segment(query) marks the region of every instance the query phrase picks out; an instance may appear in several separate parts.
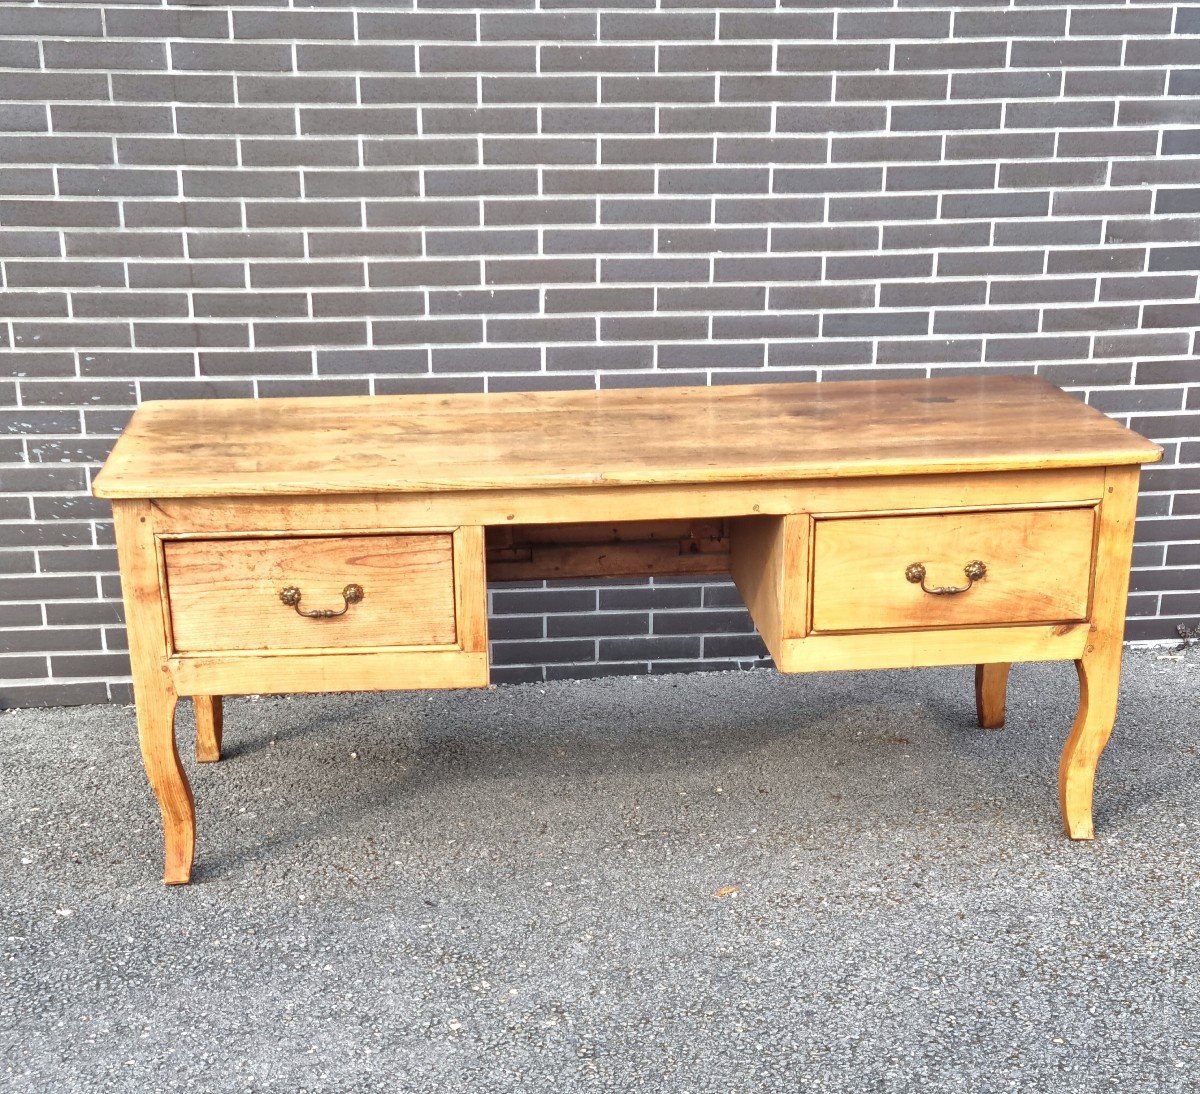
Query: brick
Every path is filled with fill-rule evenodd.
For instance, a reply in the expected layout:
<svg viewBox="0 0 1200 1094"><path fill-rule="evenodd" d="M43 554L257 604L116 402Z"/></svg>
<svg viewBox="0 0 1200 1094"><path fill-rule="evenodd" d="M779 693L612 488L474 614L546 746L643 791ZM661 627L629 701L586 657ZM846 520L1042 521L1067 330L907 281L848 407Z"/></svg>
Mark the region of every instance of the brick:
<svg viewBox="0 0 1200 1094"><path fill-rule="evenodd" d="M245 324L200 321L195 323L182 322L134 323L134 343L138 348L221 347L244 347L249 345L249 334Z"/></svg>
<svg viewBox="0 0 1200 1094"><path fill-rule="evenodd" d="M1089 101L1050 103L1013 103L1008 108L1004 124L1009 128L1054 128L1107 126L1113 124L1116 103L1098 100Z"/></svg>
<svg viewBox="0 0 1200 1094"><path fill-rule="evenodd" d="M369 282L372 287L422 287L434 285L477 285L481 283L480 262L459 259L451 260L421 260L407 261L373 261L369 263Z"/></svg>
<svg viewBox="0 0 1200 1094"><path fill-rule="evenodd" d="M884 73L880 74L859 75L851 74L840 76L837 82L836 98L840 101L876 101L889 102L908 100L945 99L948 77L944 74L906 73Z"/></svg>
<svg viewBox="0 0 1200 1094"><path fill-rule="evenodd" d="M513 134L535 134L538 127L537 111L531 107L468 107L425 107L422 112L422 132L432 135L469 133L473 135L498 133Z"/></svg>
<svg viewBox="0 0 1200 1094"><path fill-rule="evenodd" d="M74 168L60 168L56 171L59 193L65 196L105 196L128 197L146 196L173 197L178 195L178 183L175 171L131 168L120 167L96 169Z"/></svg>
<svg viewBox="0 0 1200 1094"><path fill-rule="evenodd" d="M195 259L222 258L303 257L303 244L301 239L292 234L263 232L247 233L225 232L187 232L188 254Z"/></svg>
<svg viewBox="0 0 1200 1094"><path fill-rule="evenodd" d="M575 369L587 371L602 370L646 369L653 366L654 356L653 348L647 345L629 344L609 345L559 346L549 346L546 353L547 367L554 370Z"/></svg>
<svg viewBox="0 0 1200 1094"><path fill-rule="evenodd" d="M40 348L75 347L84 344L90 347L115 347L130 345L130 332L127 324L115 323L81 323L44 321L36 323L30 322L13 322L13 347L26 349L35 346Z"/></svg>
<svg viewBox="0 0 1200 1094"><path fill-rule="evenodd" d="M240 143L243 165L250 167L354 167L359 165L359 142L355 139L318 138L288 139L243 139Z"/></svg>
<svg viewBox="0 0 1200 1094"><path fill-rule="evenodd" d="M1168 214L1195 213L1200 211L1200 188L1160 190L1157 195L1154 209L1155 213ZM1156 233L1157 238L1164 238L1164 232L1178 233L1182 230L1187 234L1167 234L1166 238L1195 239L1195 225L1177 225L1173 222L1167 222Z"/></svg>
<svg viewBox="0 0 1200 1094"><path fill-rule="evenodd" d="M899 72L910 71L1002 68L1006 67L1007 44L1003 41L952 41L944 42L933 41L921 43L898 42L895 46L894 69ZM886 61L869 67L876 68L888 68ZM1048 64L1020 67L1054 67Z"/></svg>
<svg viewBox="0 0 1200 1094"><path fill-rule="evenodd" d="M165 70L167 66L166 48L163 42L121 42L78 40L49 40L42 43L46 69L104 69L115 68L128 71L149 70Z"/></svg>
<svg viewBox="0 0 1200 1094"><path fill-rule="evenodd" d="M196 139L169 137L140 138L136 137L122 137L117 139L118 159L122 165L169 165L173 167L185 166L223 166L232 167L237 165L238 145L231 139Z"/></svg>
<svg viewBox="0 0 1200 1094"><path fill-rule="evenodd" d="M188 302L185 295L154 292L93 292L73 294L74 315L79 318L183 317L188 314Z"/></svg>
<svg viewBox="0 0 1200 1094"><path fill-rule="evenodd" d="M249 104L254 103L354 103L358 100L356 82L351 76L314 76L310 75L264 76L238 75L237 80L238 102Z"/></svg>
<svg viewBox="0 0 1200 1094"><path fill-rule="evenodd" d="M420 201L369 202L367 222L370 226L401 227L472 225L479 223L479 207L477 202L447 200L449 201L426 200Z"/></svg>
<svg viewBox="0 0 1200 1094"><path fill-rule="evenodd" d="M417 118L415 109L404 107L366 106L360 107L301 108L300 113L300 130L302 134L330 135L347 134L396 135L417 133Z"/></svg>
<svg viewBox="0 0 1200 1094"><path fill-rule="evenodd" d="M288 288L315 289L326 287L363 286L366 282L363 262L306 261L302 263L290 262L252 262L249 268L251 286L256 289Z"/></svg>
<svg viewBox="0 0 1200 1094"><path fill-rule="evenodd" d="M848 42L842 43L785 43L778 45L777 68L783 72L796 71L809 73L827 71L841 72L886 70L889 66L890 48L884 43L861 44Z"/></svg>
<svg viewBox="0 0 1200 1094"><path fill-rule="evenodd" d="M1078 191L1060 191L1054 195L1052 212L1057 215L1127 215L1150 211L1151 195L1148 191L1082 190Z"/></svg>
<svg viewBox="0 0 1200 1094"><path fill-rule="evenodd" d="M105 26L110 37L137 38L141 37L170 39L187 38L225 38L228 33L228 21L225 11L184 10L178 9L168 10L143 7L134 9L110 8L105 11ZM80 32L72 30L73 35Z"/></svg>
<svg viewBox="0 0 1200 1094"><path fill-rule="evenodd" d="M416 49L410 44L321 43L317 44L301 44L296 47L297 68L298 72L376 72L391 75L398 73L414 73L416 69ZM431 67L433 60L422 54L422 72L436 72L437 68ZM461 67L458 71L471 71Z"/></svg>
<svg viewBox="0 0 1200 1094"><path fill-rule="evenodd" d="M768 44L690 43L686 45L665 44L658 47L660 70L664 72L742 72L769 69L771 64L772 46ZM646 69L640 50L622 67L629 71ZM650 64L648 69L653 70L654 65Z"/></svg>
<svg viewBox="0 0 1200 1094"><path fill-rule="evenodd" d="M415 171L313 171L304 172L305 197L318 198L395 198L416 196L419 192L419 178Z"/></svg>
<svg viewBox="0 0 1200 1094"><path fill-rule="evenodd" d="M998 11L984 10L959 10L954 15L954 37L959 38L1008 38L1044 36L1054 37L1061 36L1066 33L1068 12L1064 9L1050 10L1007 9Z"/></svg>
<svg viewBox="0 0 1200 1094"><path fill-rule="evenodd" d="M550 42L573 41L594 41L597 37L597 17L591 14L568 12L498 13L484 12L479 19L479 33L483 41L510 42L541 41Z"/></svg>
<svg viewBox="0 0 1200 1094"><path fill-rule="evenodd" d="M86 6L43 8L36 8L7 6L0 10L0 35L9 36L102 36L104 31L101 11Z"/></svg>
<svg viewBox="0 0 1200 1094"><path fill-rule="evenodd" d="M1168 299L1177 298L1190 299L1196 295L1197 280L1195 275L1170 275L1152 276L1137 274L1138 275L1106 277L1101 279L1099 300L1138 300L1146 298Z"/></svg>
<svg viewBox="0 0 1200 1094"><path fill-rule="evenodd" d="M308 317L308 297L303 294L272 293L206 292L193 294L193 307L196 318L251 317L255 318Z"/></svg>
<svg viewBox="0 0 1200 1094"><path fill-rule="evenodd" d="M83 117L101 117L104 111L118 109L98 106L78 106L72 109L57 105L73 101L104 100L108 97L106 76L101 73L56 73L0 72L0 100L51 101L64 122L63 126L55 122L55 129L73 128L92 129L90 125L69 126L65 123L71 119Z"/></svg>
<svg viewBox="0 0 1200 1094"><path fill-rule="evenodd" d="M35 40L6 40L0 39L0 67L9 68L36 69L40 67L40 60L38 44Z"/></svg>
<svg viewBox="0 0 1200 1094"><path fill-rule="evenodd" d="M1041 71L955 73L951 76L950 97L954 99L1004 99L1057 97L1061 92L1064 77L1061 71L1052 69Z"/></svg>
<svg viewBox="0 0 1200 1094"><path fill-rule="evenodd" d="M1013 40L1010 49L1010 61L1013 68L1077 68L1089 66L1117 66L1121 65L1122 43L1118 40L1035 40ZM1126 63L1137 63L1126 56Z"/></svg>
<svg viewBox="0 0 1200 1094"><path fill-rule="evenodd" d="M366 324L361 322L332 321L292 322L254 322L255 345L270 347L336 345L358 345L366 342Z"/></svg>
<svg viewBox="0 0 1200 1094"><path fill-rule="evenodd" d="M429 170L425 172L425 192L427 196L440 197L458 196L473 197L537 193L537 173L528 169L479 168L472 170L459 170L455 171Z"/></svg>
<svg viewBox="0 0 1200 1094"><path fill-rule="evenodd" d="M750 39L770 41L776 39L832 39L834 27L834 16L832 12L772 11L764 12L742 11L721 11L718 36L723 39ZM700 32L693 37L704 37Z"/></svg>
<svg viewBox="0 0 1200 1094"><path fill-rule="evenodd" d="M951 14L945 11L879 11L861 12L852 10L840 12L837 24L837 34L839 38L860 39L893 38L906 39L947 38L950 32Z"/></svg>
<svg viewBox="0 0 1200 1094"><path fill-rule="evenodd" d="M1086 356L1088 347L1088 337L1072 336L1041 336L1030 338L1015 337L1003 338L989 338L985 348L985 359L989 361L1008 362L1058 360Z"/></svg>
<svg viewBox="0 0 1200 1094"><path fill-rule="evenodd" d="M420 46L420 70L424 73L503 73L507 72L530 73L537 71L537 47L485 44ZM551 59L549 64L543 64L542 71L567 71L561 64L556 66ZM544 52L542 60L548 60Z"/></svg>
<svg viewBox="0 0 1200 1094"><path fill-rule="evenodd" d="M423 75L365 75L358 78L363 103L384 105L450 103L475 104L477 96L476 80L469 76L432 76ZM529 79L518 79L517 83L528 89ZM485 81L485 102L488 98L486 91L489 81ZM535 86L542 87L542 80Z"/></svg>
<svg viewBox="0 0 1200 1094"><path fill-rule="evenodd" d="M648 194L654 191L655 174L652 170L619 168L576 168L558 170L550 169L543 171L543 193L550 195L609 194Z"/></svg>
<svg viewBox="0 0 1200 1094"><path fill-rule="evenodd" d="M541 350L537 347L455 347L451 349L431 349L431 367L435 372L480 373L516 371L535 371L541 368Z"/></svg>
<svg viewBox="0 0 1200 1094"><path fill-rule="evenodd" d="M599 656L606 660L625 661L629 660L694 659L701 655L701 640L699 636L648 636L637 638L623 638L601 639L599 643Z"/></svg>
<svg viewBox="0 0 1200 1094"><path fill-rule="evenodd" d="M195 264L190 262L155 262L142 263L132 262L127 264L129 284L131 288L179 288L236 287L244 284L244 270L232 262Z"/></svg>
<svg viewBox="0 0 1200 1094"><path fill-rule="evenodd" d="M24 133L45 132L48 127L48 113L44 104L2 104L0 108L0 131L7 133L26 132Z"/></svg>
<svg viewBox="0 0 1200 1094"><path fill-rule="evenodd" d="M1146 35L1171 33L1174 9L1170 7L1136 7L1123 10L1108 7L1095 9L1079 8L1071 12L1070 36L1097 36ZM1182 13L1185 9L1177 9Z"/></svg>
<svg viewBox="0 0 1200 1094"><path fill-rule="evenodd" d="M474 41L476 36L476 21L474 15L448 12L364 12L359 12L358 23L359 36L365 40L386 39L405 41L425 40L440 41L455 40Z"/></svg>
<svg viewBox="0 0 1200 1094"><path fill-rule="evenodd" d="M600 13L600 37L606 41L648 41L652 42L690 39L711 40L716 38L717 14L708 12L681 12L673 11L651 12L628 12L606 11ZM740 37L737 35L722 35L729 37Z"/></svg>
<svg viewBox="0 0 1200 1094"><path fill-rule="evenodd" d="M284 351L265 351L257 349L253 351L223 350L203 350L197 355L199 363L199 375L207 377L214 377L300 374L309 375L312 371L313 353L306 350ZM191 375L190 369L179 375Z"/></svg>
<svg viewBox="0 0 1200 1094"><path fill-rule="evenodd" d="M185 71L254 72L292 72L292 47L286 44L176 41L170 43L171 63L173 68Z"/></svg>
<svg viewBox="0 0 1200 1094"><path fill-rule="evenodd" d="M722 74L720 81L720 100L726 102L784 103L805 101L826 102L832 98L833 79L830 75L790 74L768 74Z"/></svg>
<svg viewBox="0 0 1200 1094"><path fill-rule="evenodd" d="M294 110L280 106L213 106L177 107L176 114L178 133L186 135L214 135L218 136L291 135L295 133L296 119Z"/></svg>
<svg viewBox="0 0 1200 1094"><path fill-rule="evenodd" d="M892 128L899 131L989 129L998 128L1002 106L998 103L953 103L944 104L900 105L893 108L891 118ZM1017 108L1010 107L1010 113Z"/></svg>
<svg viewBox="0 0 1200 1094"><path fill-rule="evenodd" d="M1050 251L1046 268L1049 273L1105 272L1113 270L1138 270L1143 268L1145 261L1145 251L1139 248L1098 248L1094 249L1058 250Z"/></svg>
<svg viewBox="0 0 1200 1094"><path fill-rule="evenodd" d="M353 12L259 11L235 11L233 13L233 36L237 39L274 40L288 41L310 39L350 39L355 36Z"/></svg>
<svg viewBox="0 0 1200 1094"><path fill-rule="evenodd" d="M428 364L427 351L407 349L324 349L316 353L319 372L324 375L363 375L416 374L426 372ZM307 369L297 368L301 373Z"/></svg>

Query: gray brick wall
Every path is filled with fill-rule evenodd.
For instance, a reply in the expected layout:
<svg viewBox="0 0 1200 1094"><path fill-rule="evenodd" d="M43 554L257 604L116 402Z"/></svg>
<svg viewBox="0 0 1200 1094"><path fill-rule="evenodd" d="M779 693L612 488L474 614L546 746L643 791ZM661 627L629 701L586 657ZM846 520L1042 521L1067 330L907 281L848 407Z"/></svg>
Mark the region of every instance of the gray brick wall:
<svg viewBox="0 0 1200 1094"><path fill-rule="evenodd" d="M683 0L405 0L374 4L257 1L0 4L0 591L0 705L128 699L119 591L107 507L88 498L89 479L138 399L489 390L934 375L985 370L1038 372L1165 445L1166 463L1147 472L1130 609L1132 639L1165 639L1200 617L1200 368L1195 361L1200 250L1200 8L1161 3L926 2L731 0L720 7ZM747 664L763 652L728 584L663 581L496 589L493 632L498 680Z"/></svg>

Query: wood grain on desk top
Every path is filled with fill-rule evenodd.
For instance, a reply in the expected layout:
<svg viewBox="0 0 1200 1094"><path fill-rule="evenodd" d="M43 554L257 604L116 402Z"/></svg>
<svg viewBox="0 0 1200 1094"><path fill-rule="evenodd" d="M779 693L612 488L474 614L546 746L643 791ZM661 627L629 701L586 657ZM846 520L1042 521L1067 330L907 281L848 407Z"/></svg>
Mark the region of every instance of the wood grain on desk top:
<svg viewBox="0 0 1200 1094"><path fill-rule="evenodd" d="M1037 377L990 377L496 394L161 401L140 406L95 482L94 493L107 498L434 491L664 483L685 484L1129 464L1157 461L1162 449Z"/></svg>

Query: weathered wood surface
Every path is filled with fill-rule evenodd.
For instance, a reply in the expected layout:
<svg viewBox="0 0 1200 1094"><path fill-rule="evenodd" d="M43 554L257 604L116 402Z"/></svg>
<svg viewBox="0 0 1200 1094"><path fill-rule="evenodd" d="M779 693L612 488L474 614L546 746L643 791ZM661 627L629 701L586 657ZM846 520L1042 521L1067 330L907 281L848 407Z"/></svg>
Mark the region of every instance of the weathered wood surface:
<svg viewBox="0 0 1200 1094"><path fill-rule="evenodd" d="M140 406L93 486L96 496L162 498L492 490L620 484L692 484L1116 465L1157 460L1162 449L1036 377L981 376L945 379L466 395L167 401Z"/></svg>

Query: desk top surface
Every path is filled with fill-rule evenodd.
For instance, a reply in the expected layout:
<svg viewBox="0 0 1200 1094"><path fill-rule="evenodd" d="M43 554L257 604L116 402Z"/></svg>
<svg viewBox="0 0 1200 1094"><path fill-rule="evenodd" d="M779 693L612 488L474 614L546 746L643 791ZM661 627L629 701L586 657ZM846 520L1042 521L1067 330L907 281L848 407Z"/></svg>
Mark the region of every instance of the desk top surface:
<svg viewBox="0 0 1200 1094"><path fill-rule="evenodd" d="M1037 377L986 376L932 380L872 381L498 394L166 401L147 402L137 410L95 482L94 493L103 498L162 498L516 489L645 484L692 484L1072 467L1155 462L1161 448Z"/></svg>

